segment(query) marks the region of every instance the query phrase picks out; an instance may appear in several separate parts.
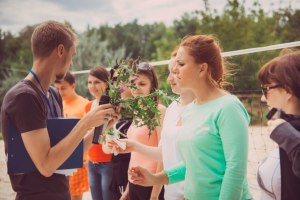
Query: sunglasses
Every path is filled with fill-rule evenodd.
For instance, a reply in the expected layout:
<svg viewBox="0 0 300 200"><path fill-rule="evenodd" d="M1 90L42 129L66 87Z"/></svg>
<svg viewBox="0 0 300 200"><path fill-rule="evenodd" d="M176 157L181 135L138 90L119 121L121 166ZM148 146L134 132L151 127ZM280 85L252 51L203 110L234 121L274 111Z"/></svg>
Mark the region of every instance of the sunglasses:
<svg viewBox="0 0 300 200"><path fill-rule="evenodd" d="M151 70L152 68L152 67L149 63L145 62L140 63L138 65L138 69L143 70Z"/></svg>
<svg viewBox="0 0 300 200"><path fill-rule="evenodd" d="M284 87L280 84L276 84L278 85L268 86L261 85L262 92L265 97L267 98L267 94L269 90L281 87Z"/></svg>

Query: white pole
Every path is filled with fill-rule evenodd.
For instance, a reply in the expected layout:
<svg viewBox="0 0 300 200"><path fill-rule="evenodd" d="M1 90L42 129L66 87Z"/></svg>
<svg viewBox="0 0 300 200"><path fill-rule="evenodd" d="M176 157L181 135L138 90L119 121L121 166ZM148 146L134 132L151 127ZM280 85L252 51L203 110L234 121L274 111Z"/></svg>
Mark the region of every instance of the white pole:
<svg viewBox="0 0 300 200"><path fill-rule="evenodd" d="M295 47L300 46L300 41L296 41L296 42L283 43L281 44L273 45L262 47L251 48L240 50L238 50L226 52L221 53L223 57L228 57L246 54L254 53L272 50ZM168 65L169 61L170 60L164 60L162 61L150 62L151 65L154 66ZM83 70L79 71L73 71L72 74L82 74L89 73L90 70ZM111 68L107 68L108 70Z"/></svg>

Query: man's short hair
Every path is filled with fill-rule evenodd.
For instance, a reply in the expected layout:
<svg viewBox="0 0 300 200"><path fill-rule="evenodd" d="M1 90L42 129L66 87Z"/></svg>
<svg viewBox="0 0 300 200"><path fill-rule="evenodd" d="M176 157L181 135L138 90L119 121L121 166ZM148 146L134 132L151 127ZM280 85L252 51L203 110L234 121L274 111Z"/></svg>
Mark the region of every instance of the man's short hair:
<svg viewBox="0 0 300 200"><path fill-rule="evenodd" d="M34 59L35 58L44 58L50 55L53 50L60 44L64 45L64 47L68 50L73 46L75 45L77 41L77 37L76 35L70 28L63 24L59 22L53 21L47 21L38 25L35 29L32 35L31 40L31 47Z"/></svg>
<svg viewBox="0 0 300 200"><path fill-rule="evenodd" d="M67 82L71 85L75 83L76 81L75 80L75 76L71 73L68 71L65 76L63 80ZM55 83L59 83L59 84L63 81L61 80L55 80Z"/></svg>

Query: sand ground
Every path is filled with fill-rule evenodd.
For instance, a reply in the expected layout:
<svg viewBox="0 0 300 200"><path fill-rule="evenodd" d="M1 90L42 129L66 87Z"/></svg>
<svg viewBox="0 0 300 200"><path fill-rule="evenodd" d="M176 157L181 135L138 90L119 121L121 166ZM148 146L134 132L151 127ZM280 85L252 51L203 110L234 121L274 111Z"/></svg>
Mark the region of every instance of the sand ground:
<svg viewBox="0 0 300 200"><path fill-rule="evenodd" d="M269 138L266 127L249 127L249 147L248 168L247 177L250 189L253 195L254 199L259 199L259 191L256 179L256 170L259 163L275 146L275 145ZM0 200L14 200L15 194L11 187L9 179L7 172L5 161L4 146L3 140L0 140ZM83 200L91 200L90 192L85 192Z"/></svg>

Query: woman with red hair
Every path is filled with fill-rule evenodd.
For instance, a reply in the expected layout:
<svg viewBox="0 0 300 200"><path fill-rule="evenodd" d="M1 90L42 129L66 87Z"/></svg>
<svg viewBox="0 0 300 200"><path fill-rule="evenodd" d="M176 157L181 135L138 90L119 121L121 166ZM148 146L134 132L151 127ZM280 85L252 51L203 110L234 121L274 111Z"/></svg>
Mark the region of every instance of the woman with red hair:
<svg viewBox="0 0 300 200"><path fill-rule="evenodd" d="M246 179L246 174L248 150L248 126L250 119L246 110L238 98L226 91L223 87L226 83L224 80L226 73L224 62L221 54L221 49L218 43L212 36L204 35L194 35L184 39L179 46L176 57L176 65L174 69L178 80L179 88L191 90L195 96L195 100L187 106L181 116L180 131L184 134L179 134L177 141L177 149L182 160L182 164L155 174L150 173L149 171L141 167L131 167L129 170L129 179L132 183L146 186L160 184L158 183L170 184L185 180L184 193L185 198L191 200L201 199L218 200L239 200L252 199Z"/></svg>

